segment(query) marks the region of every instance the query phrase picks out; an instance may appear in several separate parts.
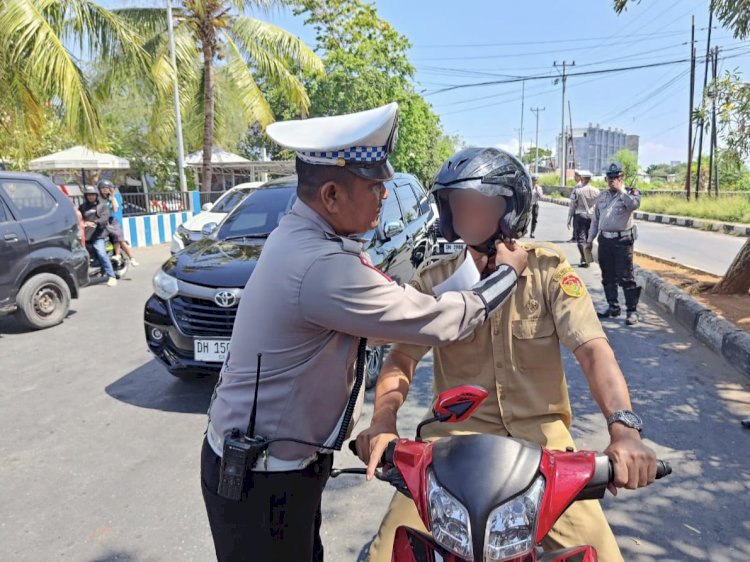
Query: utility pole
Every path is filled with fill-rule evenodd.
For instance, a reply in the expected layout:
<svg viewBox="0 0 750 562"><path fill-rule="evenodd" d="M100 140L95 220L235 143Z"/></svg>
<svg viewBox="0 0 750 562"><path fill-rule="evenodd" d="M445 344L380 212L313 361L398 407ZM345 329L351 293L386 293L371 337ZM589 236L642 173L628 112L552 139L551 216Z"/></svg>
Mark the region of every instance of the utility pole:
<svg viewBox="0 0 750 562"><path fill-rule="evenodd" d="M561 66L556 61L552 64L555 68L562 66L562 73L561 77L562 85L562 104L561 127L561 157L560 168L561 172L560 181L560 186L564 188L566 184L567 168L567 139L565 133L565 99L567 72L567 66L576 66L574 61L568 65L567 61L562 61Z"/></svg>
<svg viewBox="0 0 750 562"><path fill-rule="evenodd" d="M719 189L718 180L719 175L718 170L719 166L718 159L717 132L716 109L716 87L719 51L719 46L716 46L713 51L712 64L712 107L711 128L710 149L708 190L710 194L710 186L712 178L714 179L714 192L717 197Z"/></svg>
<svg viewBox="0 0 750 562"><path fill-rule="evenodd" d="M536 126L535 149L535 156L534 173L538 173L539 151L539 146L538 142L539 138L538 136L539 130L539 113L545 110L545 107L540 108L536 107L529 110L535 113L536 119Z"/></svg>
<svg viewBox="0 0 750 562"><path fill-rule="evenodd" d="M703 90L702 102L701 106L702 110L699 126L698 157L695 195L696 201L699 197L701 181L700 175L701 169L702 150L704 127L704 121L703 114L705 111L705 101L710 53L711 39L711 34L713 14L712 5L709 3L709 23L707 35L707 46L705 62L705 66Z"/></svg>
<svg viewBox="0 0 750 562"><path fill-rule="evenodd" d="M521 160L523 155L523 127L524 115L525 93L525 80L522 80L522 95L521 102L522 100L521 107L521 118L519 138L519 160Z"/></svg>
<svg viewBox="0 0 750 562"><path fill-rule="evenodd" d="M578 168L578 165L576 157L576 148L575 144L572 117L572 111L570 102L568 99L568 111L570 123L570 139L572 151L573 161L573 167L574 169Z"/></svg>
<svg viewBox="0 0 750 562"><path fill-rule="evenodd" d="M688 157L687 161L688 165L686 177L686 197L689 202L691 191L692 168L693 146L693 109L695 82L695 62L696 57L695 40L695 17L693 14L692 18L691 41L691 54L690 77L689 119L688 144Z"/></svg>
<svg viewBox="0 0 750 562"><path fill-rule="evenodd" d="M178 172L181 192L187 192L187 187L184 169L184 153L182 129L180 103L178 85L178 80L173 27L171 0L166 0L170 54L173 76L173 87L176 133L178 157Z"/></svg>

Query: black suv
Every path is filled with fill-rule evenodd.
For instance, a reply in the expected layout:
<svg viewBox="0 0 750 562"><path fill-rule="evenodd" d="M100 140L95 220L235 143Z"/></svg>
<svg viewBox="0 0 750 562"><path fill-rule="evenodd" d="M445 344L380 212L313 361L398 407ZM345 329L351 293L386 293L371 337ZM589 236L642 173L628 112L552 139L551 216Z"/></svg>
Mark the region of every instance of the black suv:
<svg viewBox="0 0 750 562"><path fill-rule="evenodd" d="M146 339L149 348L173 375L186 378L219 372L227 351L239 300L270 232L276 228L280 219L289 212L296 198L296 176L269 182L247 197L223 220L210 236L189 246L166 261L154 277L154 294L146 302L144 314ZM380 225L371 235L367 251L375 265L399 283L406 283L411 279L419 264L430 255L434 242L431 233L435 215L425 190L416 178L407 174L396 174L392 181L386 182L389 194L382 207ZM368 349L366 374L368 387L373 385L381 367L385 351L382 346Z"/></svg>
<svg viewBox="0 0 750 562"><path fill-rule="evenodd" d="M42 175L26 173L0 172L0 315L15 312L18 319L27 326L34 329L46 328L61 323L68 313L71 298L78 298L80 288L88 284L88 271L89 257L81 242L81 232L75 209L66 195L50 180Z"/></svg>

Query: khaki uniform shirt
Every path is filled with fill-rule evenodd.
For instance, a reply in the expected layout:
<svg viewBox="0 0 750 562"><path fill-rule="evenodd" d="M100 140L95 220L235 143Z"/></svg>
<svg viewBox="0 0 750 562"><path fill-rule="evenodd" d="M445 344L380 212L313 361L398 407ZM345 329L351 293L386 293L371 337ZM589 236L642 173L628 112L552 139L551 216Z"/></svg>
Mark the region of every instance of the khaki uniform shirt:
<svg viewBox="0 0 750 562"><path fill-rule="evenodd" d="M560 350L560 342L572 350L593 339L606 337L597 318L591 299L579 277L575 274L559 248L548 243L523 244L529 251L528 268L521 274L515 294L467 339L434 350L434 396L447 389L466 384L480 385L491 394L469 420L456 424L431 424L422 431L425 437L433 438L464 433L492 433L526 439L554 449L562 449L573 444L568 429L571 423L571 410ZM467 259L465 251L423 268L411 283L425 294L431 294L433 287L449 276ZM419 361L428 350L428 346L398 344L392 348Z"/></svg>
<svg viewBox="0 0 750 562"><path fill-rule="evenodd" d="M575 215L579 215L591 218L595 210L597 200L601 193L600 190L588 184L584 186L574 189L570 197L569 212L569 218Z"/></svg>
<svg viewBox="0 0 750 562"><path fill-rule="evenodd" d="M616 232L631 229L633 225L632 213L639 207L641 195L639 189L630 189L623 193L607 190L602 192L596 202L594 213L588 235L588 242L593 242L600 232Z"/></svg>
<svg viewBox="0 0 750 562"><path fill-rule="evenodd" d="M447 292L439 298L397 284L371 265L359 241L337 235L324 219L299 199L269 237L258 262L245 288L238 309L229 351L210 405L207 438L216 454L222 455L224 437L237 427L244 433L248 426L255 388L257 355L263 353L258 396L256 434L268 438L292 437L314 443L332 444L338 434L343 412L352 391L357 348L360 337L423 345L438 346L469 337L486 318L484 302L473 292ZM288 442L271 444L269 452L273 461L267 470L292 470L311 462L318 448Z"/></svg>

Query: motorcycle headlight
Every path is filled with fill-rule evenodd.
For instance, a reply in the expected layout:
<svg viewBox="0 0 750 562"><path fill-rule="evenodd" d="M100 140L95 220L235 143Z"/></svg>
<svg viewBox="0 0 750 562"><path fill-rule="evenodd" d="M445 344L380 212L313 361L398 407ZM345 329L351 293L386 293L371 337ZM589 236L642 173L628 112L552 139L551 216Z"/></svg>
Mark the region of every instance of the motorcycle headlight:
<svg viewBox="0 0 750 562"><path fill-rule="evenodd" d="M153 277L153 283L154 293L159 297L165 300L167 300L175 296L178 292L178 284L176 278L164 272L163 270L159 269Z"/></svg>
<svg viewBox="0 0 750 562"><path fill-rule="evenodd" d="M462 504L438 483L431 469L427 473L427 489L431 531L436 542L453 553L469 561L473 561L473 551L470 525L468 512Z"/></svg>
<svg viewBox="0 0 750 562"><path fill-rule="evenodd" d="M509 558L519 556L531 551L535 545L535 538L539 508L545 490L545 479L540 476L533 483L525 493L503 504L491 512L486 529L484 558L486 562L495 562Z"/></svg>

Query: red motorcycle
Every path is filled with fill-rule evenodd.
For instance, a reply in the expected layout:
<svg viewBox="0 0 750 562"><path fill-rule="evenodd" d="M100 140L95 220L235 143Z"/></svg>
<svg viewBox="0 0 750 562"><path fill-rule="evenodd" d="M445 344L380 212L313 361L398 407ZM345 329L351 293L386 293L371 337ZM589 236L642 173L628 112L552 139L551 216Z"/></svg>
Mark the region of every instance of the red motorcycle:
<svg viewBox="0 0 750 562"><path fill-rule="evenodd" d="M423 522L432 535L402 526L397 529L392 557L393 562L574 562L596 562L597 554L593 547L585 545L560 551L542 553L536 546L573 501L602 498L613 479L613 470L608 456L588 451L550 451L536 444L516 439L484 434L448 437L432 442L421 441L421 429L427 424L437 422L455 423L468 419L489 394L482 387L462 386L442 393L434 403L433 417L418 424L415 440L401 439L392 441L383 457L384 470L376 475L414 501ZM365 474L365 468L333 469L331 477L343 474ZM670 474L672 470L666 462L658 461L657 479ZM348 445L354 451L354 441Z"/></svg>

